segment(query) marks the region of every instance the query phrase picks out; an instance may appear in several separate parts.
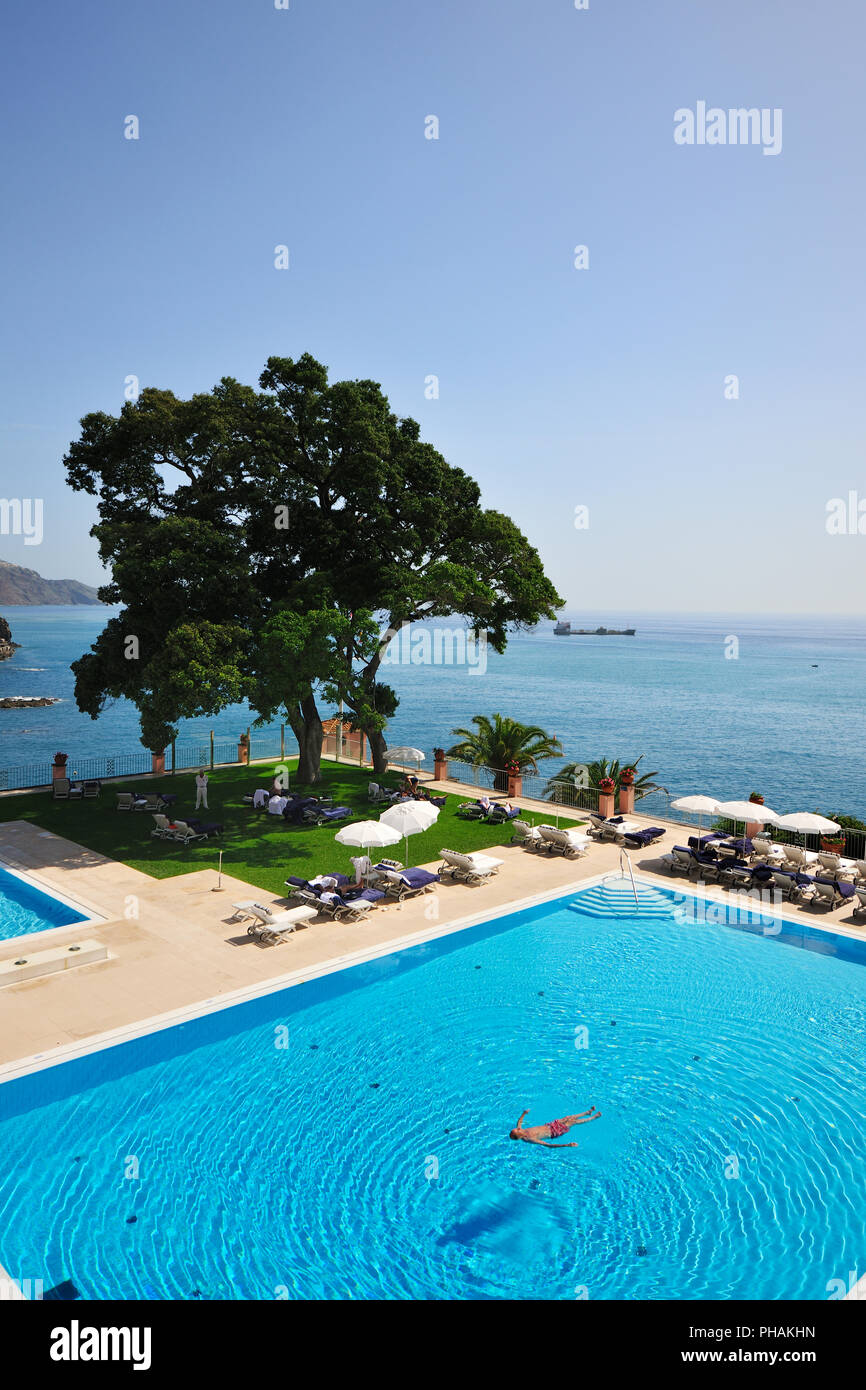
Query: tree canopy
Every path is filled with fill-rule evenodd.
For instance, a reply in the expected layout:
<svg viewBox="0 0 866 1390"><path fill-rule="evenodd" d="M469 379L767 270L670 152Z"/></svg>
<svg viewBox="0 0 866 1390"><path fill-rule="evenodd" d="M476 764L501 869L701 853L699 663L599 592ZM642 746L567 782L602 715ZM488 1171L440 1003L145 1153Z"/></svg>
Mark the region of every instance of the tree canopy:
<svg viewBox="0 0 866 1390"><path fill-rule="evenodd" d="M368 734L378 770L385 764L385 725L397 706L396 694L376 678L385 648L380 628L396 632L404 624L458 613L502 652L509 630L552 617L562 601L545 574L539 556L509 517L481 507L479 485L422 439L417 422L395 416L379 385L369 380L329 382L326 368L307 353L296 360L271 357L255 389L226 377L212 391L181 400L169 391L148 387L116 417L100 411L86 416L65 458L70 486L98 498L99 519L93 531L112 580L99 591L104 602L123 605L92 648L73 665L78 706L96 718L108 697L127 696L140 710L143 742L160 749L174 736L179 718L211 713L246 696L264 720L283 710L301 746L300 780L317 781L322 733L316 695L345 701L353 724Z"/></svg>

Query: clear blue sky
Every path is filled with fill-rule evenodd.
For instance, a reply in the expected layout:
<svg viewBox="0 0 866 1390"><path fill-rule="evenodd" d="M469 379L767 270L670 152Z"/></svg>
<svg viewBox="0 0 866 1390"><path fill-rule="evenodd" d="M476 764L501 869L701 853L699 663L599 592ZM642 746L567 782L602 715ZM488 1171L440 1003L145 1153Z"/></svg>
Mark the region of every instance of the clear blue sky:
<svg viewBox="0 0 866 1390"><path fill-rule="evenodd" d="M593 0L585 13L566 0L295 0L282 12L269 0L93 0L83 6L51 2L7 9L3 50L2 387L0 407L3 495L45 498L45 543L0 535L0 556L53 576L99 582L90 501L67 492L60 460L85 411L120 409L126 375L187 395L229 375L254 382L268 354L315 353L339 376L373 377L449 459L479 479L486 503L518 518L572 609L862 610L866 537L826 534L827 500L866 490L864 459L864 190L862 68L866 22L861 0L652 0ZM702 102L783 110L783 150L774 158L751 146L676 146L673 111ZM289 244L291 270L272 268L276 244ZM140 140L123 139L124 116L140 117ZM589 270L573 269L573 247L589 245ZM724 377L739 375L740 400L724 400ZM574 530L574 506L589 506L589 530ZM424 400L424 378L439 375L440 399ZM440 118L440 140L424 139L425 116Z"/></svg>

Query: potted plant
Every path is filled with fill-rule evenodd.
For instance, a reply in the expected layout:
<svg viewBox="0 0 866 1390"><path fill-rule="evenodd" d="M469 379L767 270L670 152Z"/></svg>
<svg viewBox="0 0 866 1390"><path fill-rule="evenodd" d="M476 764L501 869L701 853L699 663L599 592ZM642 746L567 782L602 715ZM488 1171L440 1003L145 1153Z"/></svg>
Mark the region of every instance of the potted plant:
<svg viewBox="0 0 866 1390"><path fill-rule="evenodd" d="M56 752L54 755L54 765L58 767L65 767L68 761L68 754L64 752Z"/></svg>
<svg viewBox="0 0 866 1390"><path fill-rule="evenodd" d="M439 762L445 761L446 757L445 750L442 748L434 748L433 753L434 761Z"/></svg>
<svg viewBox="0 0 866 1390"><path fill-rule="evenodd" d="M603 777L598 784L598 788L601 792L612 793L615 789L616 784L613 778L607 777Z"/></svg>
<svg viewBox="0 0 866 1390"><path fill-rule="evenodd" d="M754 791L749 796L748 800L754 804L763 805L764 803L764 796Z"/></svg>
<svg viewBox="0 0 866 1390"><path fill-rule="evenodd" d="M636 770L632 767L625 767L620 774L620 784L626 786L631 786L635 784Z"/></svg>
<svg viewBox="0 0 866 1390"><path fill-rule="evenodd" d="M821 837L821 848L823 852L841 854L844 850L844 838L840 837L835 838L827 837Z"/></svg>

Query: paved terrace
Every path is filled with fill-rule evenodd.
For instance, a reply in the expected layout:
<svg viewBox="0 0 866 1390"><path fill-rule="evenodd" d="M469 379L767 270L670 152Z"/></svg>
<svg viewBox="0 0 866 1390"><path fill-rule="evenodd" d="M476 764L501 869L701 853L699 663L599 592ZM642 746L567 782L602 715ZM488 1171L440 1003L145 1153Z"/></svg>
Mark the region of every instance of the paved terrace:
<svg viewBox="0 0 866 1390"><path fill-rule="evenodd" d="M0 942L0 962L84 938L95 938L108 947L109 960L0 988L0 1067L40 1053L46 1061L52 1052L112 1030L133 1027L154 1016L185 1010L246 990L254 991L274 982L297 983L310 976L347 966L367 952L375 954L409 937L469 927L481 915L509 908L538 894L558 895L597 875L620 870L620 848L595 842L581 860L535 854L513 845L502 850L503 865L497 877L477 888L445 882L433 894L377 908L359 923L315 922L276 946L261 946L230 920L233 901L285 902L224 873L222 892L216 894L217 874L209 869L160 881L21 820L0 825L0 858L69 897L103 919ZM829 913L784 905L785 917L866 940L866 920L853 920L848 906ZM689 887L684 878L668 876L658 856L693 832L689 827L671 827L659 848L630 855L636 872L660 883ZM581 813L558 807L561 821L581 819ZM446 790L472 795L466 787L448 782ZM724 902L735 896L718 890L711 895ZM549 803L537 805L552 819Z"/></svg>

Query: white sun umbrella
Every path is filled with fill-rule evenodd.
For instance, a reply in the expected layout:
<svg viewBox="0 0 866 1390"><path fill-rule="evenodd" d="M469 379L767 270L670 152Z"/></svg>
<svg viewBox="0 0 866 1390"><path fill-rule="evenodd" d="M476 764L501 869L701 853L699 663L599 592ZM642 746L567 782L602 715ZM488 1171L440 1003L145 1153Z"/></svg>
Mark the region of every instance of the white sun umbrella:
<svg viewBox="0 0 866 1390"><path fill-rule="evenodd" d="M408 801L395 804L380 815L380 824L384 824L402 835L406 842L405 855L408 864L408 835L425 832L436 822L439 816L439 808L425 801Z"/></svg>
<svg viewBox="0 0 866 1390"><path fill-rule="evenodd" d="M746 800L740 801L719 802L716 809L718 814L735 822L743 821L745 835L745 824L750 821L764 825L778 822L778 815L767 806Z"/></svg>
<svg viewBox="0 0 866 1390"><path fill-rule="evenodd" d="M672 808L698 814L699 836L702 830L702 818L703 814L712 815L719 811L719 804L715 799L701 794L696 794L679 798L670 803Z"/></svg>
<svg viewBox="0 0 866 1390"><path fill-rule="evenodd" d="M841 829L839 824L816 813L803 812L790 814L776 818L776 828L803 834L803 848L806 849L806 835L811 834L833 833Z"/></svg>
<svg viewBox="0 0 866 1390"><path fill-rule="evenodd" d="M402 746L387 749L387 758L389 763L396 763L400 764L411 763L417 764L419 772L421 762L425 761L425 754L422 750L409 746Z"/></svg>
<svg viewBox="0 0 866 1390"><path fill-rule="evenodd" d="M335 840L344 845L367 849L374 848L378 849L399 843L401 836L399 832L389 825L384 825L378 820L368 820L352 823L336 833Z"/></svg>

